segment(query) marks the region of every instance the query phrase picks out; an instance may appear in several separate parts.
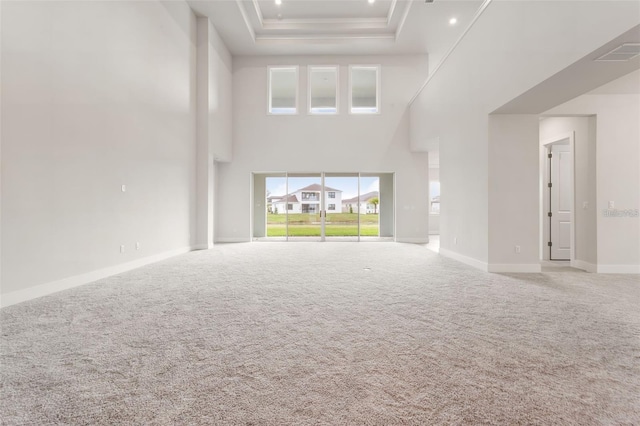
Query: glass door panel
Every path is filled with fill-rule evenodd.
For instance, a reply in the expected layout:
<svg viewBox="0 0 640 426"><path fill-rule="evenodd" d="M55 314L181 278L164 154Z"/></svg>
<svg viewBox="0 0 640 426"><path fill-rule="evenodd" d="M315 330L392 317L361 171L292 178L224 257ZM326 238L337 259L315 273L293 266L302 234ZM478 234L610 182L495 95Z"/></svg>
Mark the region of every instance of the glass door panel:
<svg viewBox="0 0 640 426"><path fill-rule="evenodd" d="M361 239L373 238L377 239L380 235L379 227L380 223L379 219L380 215L381 200L380 193L380 178L376 175L372 175L360 174L360 181L359 213L360 221L360 233Z"/></svg>
<svg viewBox="0 0 640 426"><path fill-rule="evenodd" d="M287 182L286 173L279 176L268 176L265 178L266 198L266 237L277 239L286 240L287 233L286 228L287 203L284 200L287 193Z"/></svg>
<svg viewBox="0 0 640 426"><path fill-rule="evenodd" d="M326 212L325 221L325 239L328 241L358 241L359 237L359 205L358 201L359 189L358 173L326 173L324 181L325 188L325 208Z"/></svg>
<svg viewBox="0 0 640 426"><path fill-rule="evenodd" d="M320 241L322 237L322 222L321 213L323 209L322 196L322 176L319 172L318 174L288 174L287 181L286 203L287 215L286 228L288 240L293 241L297 240L304 241Z"/></svg>
<svg viewBox="0 0 640 426"><path fill-rule="evenodd" d="M394 237L394 204L393 185L394 178L392 173L270 173L261 175L264 182L257 180L254 184L263 197L254 204L260 208L260 215L254 213L254 236L265 236L271 240L304 241L392 241Z"/></svg>

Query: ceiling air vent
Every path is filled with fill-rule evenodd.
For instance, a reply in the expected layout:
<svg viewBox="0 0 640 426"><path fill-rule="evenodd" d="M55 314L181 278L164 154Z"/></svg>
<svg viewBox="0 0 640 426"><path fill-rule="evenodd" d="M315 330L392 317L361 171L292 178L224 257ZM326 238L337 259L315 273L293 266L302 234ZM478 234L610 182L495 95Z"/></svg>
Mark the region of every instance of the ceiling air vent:
<svg viewBox="0 0 640 426"><path fill-rule="evenodd" d="M625 43L620 46L607 53L600 57L595 60L597 61L627 61L632 59L639 55L640 55L640 43Z"/></svg>

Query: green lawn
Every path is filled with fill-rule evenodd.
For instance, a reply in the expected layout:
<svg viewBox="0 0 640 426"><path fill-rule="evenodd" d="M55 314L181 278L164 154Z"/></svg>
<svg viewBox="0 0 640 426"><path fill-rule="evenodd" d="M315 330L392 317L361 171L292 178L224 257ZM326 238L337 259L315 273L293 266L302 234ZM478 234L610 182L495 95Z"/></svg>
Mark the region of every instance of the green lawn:
<svg viewBox="0 0 640 426"><path fill-rule="evenodd" d="M358 236L358 230L357 225L328 226L325 229L325 234L327 237L336 236ZM320 226L289 225L289 236L320 236L321 230ZM284 224L280 225L269 225L267 229L267 237L282 237L286 236L286 228ZM361 225L360 230L360 236L378 236L378 229L377 225Z"/></svg>
<svg viewBox="0 0 640 426"><path fill-rule="evenodd" d="M354 213L336 213L334 214L327 214L325 233L326 237L337 236L358 236L358 214ZM319 214L289 214L289 236L320 236L321 231ZM286 236L286 215L282 214L268 214L267 221L267 237L281 237ZM368 215L360 215L360 236L378 236L378 214L370 214Z"/></svg>
<svg viewBox="0 0 640 426"><path fill-rule="evenodd" d="M342 223L357 223L358 219L358 213L327 213L327 222ZM289 223L309 223L320 222L320 218L319 214L306 214L288 214ZM285 223L287 215L283 214L267 214L267 223L272 224ZM360 223L378 224L378 214L364 214L360 215Z"/></svg>

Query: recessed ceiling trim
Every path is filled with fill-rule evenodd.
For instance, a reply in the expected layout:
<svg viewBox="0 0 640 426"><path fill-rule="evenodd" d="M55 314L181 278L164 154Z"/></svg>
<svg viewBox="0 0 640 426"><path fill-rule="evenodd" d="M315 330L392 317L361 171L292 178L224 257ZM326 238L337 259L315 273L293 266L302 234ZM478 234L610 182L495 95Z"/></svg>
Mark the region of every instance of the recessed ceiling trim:
<svg viewBox="0 0 640 426"><path fill-rule="evenodd" d="M236 0L236 3L238 7L243 19L251 37L254 42L256 41L256 34L250 21L247 12L242 3L242 0Z"/></svg>
<svg viewBox="0 0 640 426"><path fill-rule="evenodd" d="M265 19L262 28L265 30L322 30L326 31L337 30L362 29L388 29L386 19L289 19L283 20Z"/></svg>
<svg viewBox="0 0 640 426"><path fill-rule="evenodd" d="M262 11L258 0L235 0L240 12L251 37L254 43L285 42L294 43L303 41L333 43L339 40L345 41L364 40L391 40L396 41L407 19L413 1L406 1L399 22L397 17L400 11L397 0L391 0L386 17L370 18L325 18L307 19L303 18L281 19L265 18ZM398 22L396 28L392 28L392 22ZM255 14L255 18L251 14Z"/></svg>
<svg viewBox="0 0 640 426"><path fill-rule="evenodd" d="M304 18L292 19L273 19L267 18L263 20L266 23L272 23L285 22L301 24L320 24L324 25L331 24L364 24L375 25L386 24L386 18L326 18L308 19Z"/></svg>
<svg viewBox="0 0 640 426"><path fill-rule="evenodd" d="M271 42L306 42L310 41L317 42L352 41L359 40L364 40L368 39L373 40L387 40L394 41L396 37L392 34L360 34L356 35L352 34L338 34L332 35L320 34L318 35L260 35L256 36L256 42L266 43Z"/></svg>
<svg viewBox="0 0 640 426"><path fill-rule="evenodd" d="M395 35L396 42L404 26L406 21L409 14L410 9L413 2L409 0L406 4L404 12L400 22L396 30Z"/></svg>
<svg viewBox="0 0 640 426"><path fill-rule="evenodd" d="M391 22L393 15L395 11L395 8L397 4L397 0L393 0L390 6L387 17L387 26L389 26Z"/></svg>
<svg viewBox="0 0 640 426"><path fill-rule="evenodd" d="M252 3L259 22L260 26L263 27L263 21L264 21L262 12L258 2L258 0L253 0Z"/></svg>

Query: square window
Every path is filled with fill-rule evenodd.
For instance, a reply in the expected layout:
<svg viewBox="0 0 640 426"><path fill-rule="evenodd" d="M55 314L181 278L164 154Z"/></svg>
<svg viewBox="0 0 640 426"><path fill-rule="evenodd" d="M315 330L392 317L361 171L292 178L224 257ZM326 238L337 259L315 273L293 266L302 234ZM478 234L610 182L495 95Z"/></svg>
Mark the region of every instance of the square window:
<svg viewBox="0 0 640 426"><path fill-rule="evenodd" d="M330 210L335 211L335 204L328 204L328 210Z"/></svg>
<svg viewBox="0 0 640 426"><path fill-rule="evenodd" d="M354 114L376 114L380 112L380 65L352 65L350 68L350 96L349 100L350 108L350 112Z"/></svg>
<svg viewBox="0 0 640 426"><path fill-rule="evenodd" d="M268 110L270 114L297 114L298 80L298 66L289 66L287 67L269 67L269 99Z"/></svg>
<svg viewBox="0 0 640 426"><path fill-rule="evenodd" d="M338 75L338 66L309 66L309 112L312 114L337 114L338 110L338 93L337 89Z"/></svg>
<svg viewBox="0 0 640 426"><path fill-rule="evenodd" d="M328 192L328 198L333 198L331 199L335 198L335 192Z"/></svg>

